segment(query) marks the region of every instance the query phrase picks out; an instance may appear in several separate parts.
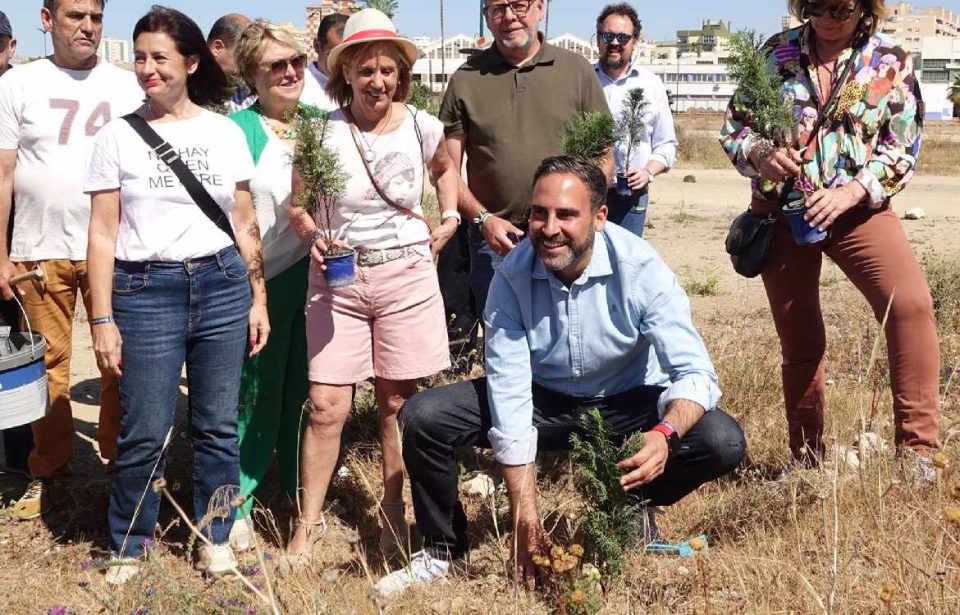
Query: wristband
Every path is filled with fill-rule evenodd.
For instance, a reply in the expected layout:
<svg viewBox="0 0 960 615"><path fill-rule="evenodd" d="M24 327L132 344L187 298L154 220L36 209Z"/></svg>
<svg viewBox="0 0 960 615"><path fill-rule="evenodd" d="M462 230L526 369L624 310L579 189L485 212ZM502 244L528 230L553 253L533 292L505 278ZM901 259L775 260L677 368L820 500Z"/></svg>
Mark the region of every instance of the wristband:
<svg viewBox="0 0 960 615"><path fill-rule="evenodd" d="M656 176L653 172L646 168L643 169L646 173L648 177L648 184L653 184Z"/></svg>
<svg viewBox="0 0 960 615"><path fill-rule="evenodd" d="M443 222L447 220L452 218L457 220L458 228L462 221L462 216L458 211L454 210L452 211L444 211L441 215L441 221Z"/></svg>
<svg viewBox="0 0 960 615"><path fill-rule="evenodd" d="M106 324L116 321L113 316L107 316L103 317L94 318L89 320L89 324L92 326Z"/></svg>
<svg viewBox="0 0 960 615"><path fill-rule="evenodd" d="M482 210L472 221L481 228L485 221L494 215L488 211Z"/></svg>
<svg viewBox="0 0 960 615"><path fill-rule="evenodd" d="M309 245L312 246L319 240L323 237L323 232L320 230L316 230L310 238Z"/></svg>

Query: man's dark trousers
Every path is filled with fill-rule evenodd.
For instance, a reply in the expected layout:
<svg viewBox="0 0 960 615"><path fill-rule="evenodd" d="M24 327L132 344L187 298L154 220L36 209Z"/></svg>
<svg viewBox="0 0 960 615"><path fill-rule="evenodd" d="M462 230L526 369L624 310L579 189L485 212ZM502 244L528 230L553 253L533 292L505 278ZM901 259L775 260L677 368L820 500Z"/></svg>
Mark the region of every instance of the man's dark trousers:
<svg viewBox="0 0 960 615"><path fill-rule="evenodd" d="M467 551L466 517L458 498L458 469L453 449L463 446L490 447L487 435L491 422L485 377L424 391L410 398L402 408L400 417L403 424L403 456L410 479L416 520L427 550L437 557L459 557ZM639 496L653 506L665 506L675 503L705 483L731 472L740 464L747 450L742 430L734 419L719 409L706 414L683 438L680 449L668 462L662 475L641 489ZM648 431L659 422L657 402L664 389L660 387L641 387L609 397L576 398L533 385L533 423L538 433L538 451L569 450L569 435L581 431L580 415L594 408L598 409L617 440L637 431Z"/></svg>

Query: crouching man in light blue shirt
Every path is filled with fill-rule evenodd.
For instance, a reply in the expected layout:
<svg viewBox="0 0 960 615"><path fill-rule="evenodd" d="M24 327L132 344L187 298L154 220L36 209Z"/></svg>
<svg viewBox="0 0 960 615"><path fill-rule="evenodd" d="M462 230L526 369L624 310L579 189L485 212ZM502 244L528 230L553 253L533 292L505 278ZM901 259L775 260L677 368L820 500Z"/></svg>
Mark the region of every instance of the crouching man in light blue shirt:
<svg viewBox="0 0 960 615"><path fill-rule="evenodd" d="M566 450L583 413L597 407L608 426L620 439L642 430L645 444L638 454L621 462L623 490L636 490L650 506L670 506L703 484L734 470L747 450L741 429L733 419L715 407L720 397L716 374L704 345L691 320L688 300L674 275L648 243L607 220L605 175L594 163L578 157L561 156L545 159L535 174L528 238L512 251L494 276L485 312L487 377L424 391L410 398L402 408L404 461L410 478L418 528L424 539L424 550L411 558L410 566L383 578L377 586L387 595L445 576L467 549L466 517L458 500L458 469L453 450L460 446L490 446L503 471L517 533L516 573L529 584L535 571L530 557L550 548L536 508L535 456L538 450Z"/></svg>

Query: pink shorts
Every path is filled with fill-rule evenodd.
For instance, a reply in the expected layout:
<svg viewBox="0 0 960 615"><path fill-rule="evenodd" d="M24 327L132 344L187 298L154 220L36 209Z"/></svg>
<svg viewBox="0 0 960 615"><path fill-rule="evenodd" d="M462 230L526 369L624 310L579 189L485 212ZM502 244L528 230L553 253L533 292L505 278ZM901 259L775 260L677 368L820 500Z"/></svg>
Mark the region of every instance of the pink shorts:
<svg viewBox="0 0 960 615"><path fill-rule="evenodd" d="M411 380L431 375L451 366L444 309L435 268L429 256L410 256L376 266L356 267L356 282L347 288L329 289L322 274L311 262L309 291L305 310L310 382L337 385L353 384L374 376L394 380Z"/></svg>

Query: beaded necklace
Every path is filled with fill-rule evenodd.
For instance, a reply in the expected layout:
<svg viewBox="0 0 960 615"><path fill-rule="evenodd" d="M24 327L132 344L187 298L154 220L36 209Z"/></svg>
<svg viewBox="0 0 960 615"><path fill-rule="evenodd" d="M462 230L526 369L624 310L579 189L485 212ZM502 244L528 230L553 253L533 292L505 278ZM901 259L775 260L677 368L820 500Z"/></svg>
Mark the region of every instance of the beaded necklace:
<svg viewBox="0 0 960 615"><path fill-rule="evenodd" d="M276 136L282 140L288 140L293 141L298 139L298 133L295 127L288 125L281 127L274 124L274 120L272 120L266 116L263 110L258 103L254 107L255 112L259 114L264 124L272 130Z"/></svg>

